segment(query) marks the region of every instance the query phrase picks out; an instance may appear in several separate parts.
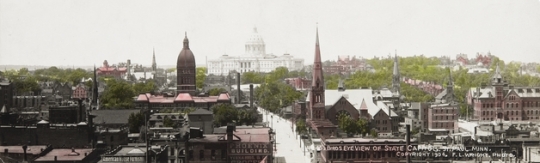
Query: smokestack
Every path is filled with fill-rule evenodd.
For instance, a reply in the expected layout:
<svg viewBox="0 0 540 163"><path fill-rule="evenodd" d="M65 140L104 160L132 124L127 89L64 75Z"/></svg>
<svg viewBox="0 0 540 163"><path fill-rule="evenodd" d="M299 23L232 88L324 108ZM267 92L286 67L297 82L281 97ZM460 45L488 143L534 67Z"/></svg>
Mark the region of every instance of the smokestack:
<svg viewBox="0 0 540 163"><path fill-rule="evenodd" d="M237 73L236 82L237 80L237 89L238 93L237 101L238 105L241 101L241 97L240 82L240 73Z"/></svg>
<svg viewBox="0 0 540 163"><path fill-rule="evenodd" d="M250 108L253 108L253 84L251 84L249 85L250 89Z"/></svg>
<svg viewBox="0 0 540 163"><path fill-rule="evenodd" d="M92 105L97 105L98 92L98 88L97 75L95 64L94 66L93 75L93 80L92 97Z"/></svg>
<svg viewBox="0 0 540 163"><path fill-rule="evenodd" d="M410 143L410 126L408 123L406 126L406 146L409 147ZM411 163L410 157L411 156L407 155L407 163ZM408 150L407 152L409 152Z"/></svg>

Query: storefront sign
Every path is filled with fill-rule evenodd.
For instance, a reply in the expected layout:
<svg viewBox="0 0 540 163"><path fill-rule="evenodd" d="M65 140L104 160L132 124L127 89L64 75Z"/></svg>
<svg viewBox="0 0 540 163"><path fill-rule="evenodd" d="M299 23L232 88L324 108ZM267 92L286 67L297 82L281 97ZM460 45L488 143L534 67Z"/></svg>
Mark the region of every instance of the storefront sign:
<svg viewBox="0 0 540 163"><path fill-rule="evenodd" d="M272 147L270 143L233 143L231 144L230 145L230 155L271 155L272 151Z"/></svg>
<svg viewBox="0 0 540 163"><path fill-rule="evenodd" d="M145 162L144 157L129 157L113 156L103 156L102 159L103 162Z"/></svg>

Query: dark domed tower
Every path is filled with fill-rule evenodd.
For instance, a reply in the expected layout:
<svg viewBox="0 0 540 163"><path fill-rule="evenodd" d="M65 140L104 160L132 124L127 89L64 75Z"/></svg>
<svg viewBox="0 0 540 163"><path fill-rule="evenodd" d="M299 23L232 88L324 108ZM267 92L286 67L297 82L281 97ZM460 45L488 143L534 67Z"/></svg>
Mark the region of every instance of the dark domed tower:
<svg viewBox="0 0 540 163"><path fill-rule="evenodd" d="M189 41L187 37L187 32L184 40L183 43L183 48L178 56L177 65L177 93L189 93L194 96L196 89L196 68L195 59L193 54L189 47Z"/></svg>

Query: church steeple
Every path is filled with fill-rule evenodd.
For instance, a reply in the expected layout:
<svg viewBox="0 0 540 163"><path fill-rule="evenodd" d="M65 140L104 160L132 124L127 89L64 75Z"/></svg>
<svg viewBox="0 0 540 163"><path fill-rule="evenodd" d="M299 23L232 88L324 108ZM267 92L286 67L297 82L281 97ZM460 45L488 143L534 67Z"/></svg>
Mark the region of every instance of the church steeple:
<svg viewBox="0 0 540 163"><path fill-rule="evenodd" d="M318 31L318 26L316 32L316 39L315 52L313 68L312 88L310 91L310 101L309 107L310 105L309 119L316 120L326 120L325 114L325 85L322 68L321 56L320 51Z"/></svg>
<svg viewBox="0 0 540 163"><path fill-rule="evenodd" d="M316 39L315 52L313 68L313 74L312 87L320 87L318 86L324 87L324 80L322 68L322 64L320 50L319 41L318 28L317 26L316 33Z"/></svg>
<svg viewBox="0 0 540 163"><path fill-rule="evenodd" d="M400 91L400 79L399 66L397 54L397 49L395 54L394 61L393 73L392 80L392 91L395 93L399 93Z"/></svg>
<svg viewBox="0 0 540 163"><path fill-rule="evenodd" d="M153 53L152 66L152 70L155 72L157 70L157 66L155 54L155 50L153 47Z"/></svg>

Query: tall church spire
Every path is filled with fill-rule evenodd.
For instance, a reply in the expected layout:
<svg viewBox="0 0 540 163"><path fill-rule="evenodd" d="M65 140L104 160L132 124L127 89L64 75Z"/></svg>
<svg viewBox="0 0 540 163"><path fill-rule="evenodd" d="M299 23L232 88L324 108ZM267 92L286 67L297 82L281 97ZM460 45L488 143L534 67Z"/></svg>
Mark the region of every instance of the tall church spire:
<svg viewBox="0 0 540 163"><path fill-rule="evenodd" d="M397 50L396 49L394 60L393 74L392 79L392 91L395 93L399 93L400 91L400 79L399 66L397 54Z"/></svg>
<svg viewBox="0 0 540 163"><path fill-rule="evenodd" d="M309 119L314 120L326 120L325 113L325 86L322 68L321 56L320 52L318 32L318 26L316 32L316 39L315 52L313 68L312 76L313 74L312 83L312 87L310 91L309 103L310 110L309 115Z"/></svg>
<svg viewBox="0 0 540 163"><path fill-rule="evenodd" d="M323 86L324 88L324 79L322 69L322 64L320 51L319 38L318 31L318 27L317 25L316 34L316 40L314 61L313 68L313 73L312 86L315 87Z"/></svg>
<svg viewBox="0 0 540 163"><path fill-rule="evenodd" d="M155 72L157 68L157 66L155 54L155 48L153 48L153 53L152 66L152 70Z"/></svg>

